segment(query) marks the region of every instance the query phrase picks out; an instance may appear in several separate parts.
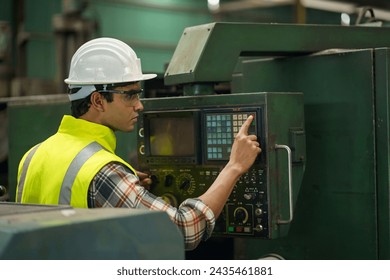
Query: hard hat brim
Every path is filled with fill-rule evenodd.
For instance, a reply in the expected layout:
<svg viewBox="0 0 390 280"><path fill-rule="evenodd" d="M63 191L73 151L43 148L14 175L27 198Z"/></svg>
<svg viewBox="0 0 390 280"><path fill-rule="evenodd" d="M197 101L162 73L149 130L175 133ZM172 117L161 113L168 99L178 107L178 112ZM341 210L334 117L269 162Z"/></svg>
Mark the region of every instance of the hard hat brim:
<svg viewBox="0 0 390 280"><path fill-rule="evenodd" d="M152 79L158 76L156 75L158 74L143 74L142 77L143 75L142 79L143 78L142 80L147 80Z"/></svg>
<svg viewBox="0 0 390 280"><path fill-rule="evenodd" d="M111 80L107 81L101 80L103 81L96 81L92 82L90 81L86 81L84 82L79 80L75 81L71 79L68 78L64 80L65 83L71 85L88 85L107 84L123 83L130 82L128 83L135 82L136 82L153 79L153 78L157 77L157 74L142 74L142 77L138 78L140 79L130 80L119 80L114 82Z"/></svg>

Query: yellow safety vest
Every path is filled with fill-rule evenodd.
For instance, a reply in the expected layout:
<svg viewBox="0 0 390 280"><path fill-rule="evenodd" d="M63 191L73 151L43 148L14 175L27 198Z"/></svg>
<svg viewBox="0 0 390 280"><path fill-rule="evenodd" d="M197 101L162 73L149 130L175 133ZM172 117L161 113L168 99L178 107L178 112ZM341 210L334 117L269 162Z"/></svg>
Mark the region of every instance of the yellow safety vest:
<svg viewBox="0 0 390 280"><path fill-rule="evenodd" d="M77 208L87 208L88 189L92 180L102 167L111 162L118 162L123 164L136 174L135 170L126 162L115 154L116 142L116 138L114 132L108 127L98 124L75 118L71 116L65 115L62 120L58 132L43 142L30 149L23 157L19 165L18 174L18 181L16 195L16 201L23 203L62 205L70 205Z"/></svg>

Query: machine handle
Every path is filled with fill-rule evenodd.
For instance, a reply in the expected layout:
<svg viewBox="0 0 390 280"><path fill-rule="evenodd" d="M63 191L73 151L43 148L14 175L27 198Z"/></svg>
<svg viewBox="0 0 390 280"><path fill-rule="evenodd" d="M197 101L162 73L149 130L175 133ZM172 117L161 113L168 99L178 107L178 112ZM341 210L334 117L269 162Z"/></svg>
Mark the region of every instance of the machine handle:
<svg viewBox="0 0 390 280"><path fill-rule="evenodd" d="M286 145L281 145L275 144L275 149L284 149L287 151L288 161L288 180L289 200L289 219L285 220L282 220L280 219L276 222L279 224L287 224L291 222L293 218L293 204L292 185L292 168L291 149Z"/></svg>

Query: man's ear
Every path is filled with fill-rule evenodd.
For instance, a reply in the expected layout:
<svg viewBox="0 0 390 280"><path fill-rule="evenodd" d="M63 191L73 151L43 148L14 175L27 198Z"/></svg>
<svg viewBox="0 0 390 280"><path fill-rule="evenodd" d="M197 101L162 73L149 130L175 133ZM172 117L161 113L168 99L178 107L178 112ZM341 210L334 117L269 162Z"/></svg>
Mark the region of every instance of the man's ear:
<svg viewBox="0 0 390 280"><path fill-rule="evenodd" d="M95 108L96 110L100 112L104 112L105 111L105 107L106 101L104 97L98 92L96 92L96 91L92 93L90 99L91 103L91 107Z"/></svg>

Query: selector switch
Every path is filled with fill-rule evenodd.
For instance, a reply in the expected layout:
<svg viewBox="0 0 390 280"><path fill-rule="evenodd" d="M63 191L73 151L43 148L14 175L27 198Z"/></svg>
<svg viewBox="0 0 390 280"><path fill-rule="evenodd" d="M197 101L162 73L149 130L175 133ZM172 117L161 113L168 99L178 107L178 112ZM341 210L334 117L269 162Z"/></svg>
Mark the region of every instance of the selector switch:
<svg viewBox="0 0 390 280"><path fill-rule="evenodd" d="M185 190L185 191L188 190L191 184L190 180L186 179L185 179L181 182L180 187L180 189Z"/></svg>
<svg viewBox="0 0 390 280"><path fill-rule="evenodd" d="M256 216L260 216L264 213L263 212L261 208L257 208L256 210L255 208L255 214Z"/></svg>
<svg viewBox="0 0 390 280"><path fill-rule="evenodd" d="M157 176L155 175L151 175L150 178L152 182L151 181L151 185L150 187L152 191L159 183L159 180Z"/></svg>
<svg viewBox="0 0 390 280"><path fill-rule="evenodd" d="M169 174L165 176L165 181L164 183L165 187L169 187L172 186L172 185L174 181L174 177L171 175Z"/></svg>
<svg viewBox="0 0 390 280"><path fill-rule="evenodd" d="M191 174L187 173L181 173L181 174L177 176L175 183L176 187L177 185L177 190L180 192L183 197L191 197L196 189L196 183L195 179Z"/></svg>
<svg viewBox="0 0 390 280"><path fill-rule="evenodd" d="M235 209L234 214L234 218L237 222L245 224L247 222L249 215L246 209L242 207L239 207Z"/></svg>
<svg viewBox="0 0 390 280"><path fill-rule="evenodd" d="M255 231L260 232L263 230L263 226L259 224L254 228Z"/></svg>

